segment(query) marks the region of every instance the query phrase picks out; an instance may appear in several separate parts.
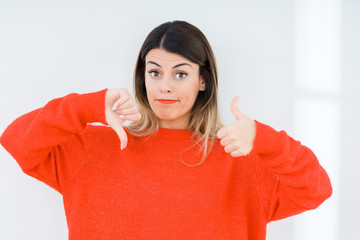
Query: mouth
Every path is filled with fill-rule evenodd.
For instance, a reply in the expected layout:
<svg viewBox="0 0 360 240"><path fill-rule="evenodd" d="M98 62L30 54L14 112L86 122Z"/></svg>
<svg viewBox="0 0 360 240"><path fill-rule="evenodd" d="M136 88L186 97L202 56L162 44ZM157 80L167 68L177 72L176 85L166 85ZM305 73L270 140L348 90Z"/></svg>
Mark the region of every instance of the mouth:
<svg viewBox="0 0 360 240"><path fill-rule="evenodd" d="M162 104L173 104L177 102L178 102L178 100L168 99L156 99L156 101Z"/></svg>

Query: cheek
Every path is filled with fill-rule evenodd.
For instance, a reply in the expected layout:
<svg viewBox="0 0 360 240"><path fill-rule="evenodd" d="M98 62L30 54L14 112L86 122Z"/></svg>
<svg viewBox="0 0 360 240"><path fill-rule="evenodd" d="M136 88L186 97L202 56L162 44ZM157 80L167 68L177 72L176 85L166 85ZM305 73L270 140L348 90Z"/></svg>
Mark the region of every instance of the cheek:
<svg viewBox="0 0 360 240"><path fill-rule="evenodd" d="M151 85L149 83L148 85L148 80L147 82L145 78L145 86L148 99L148 100L152 98L153 94L153 90Z"/></svg>
<svg viewBox="0 0 360 240"><path fill-rule="evenodd" d="M184 97L184 102L186 102L186 105L190 108L192 107L195 102L196 98L197 98L198 92L195 88L193 91L188 91L190 90L185 91L183 95Z"/></svg>
<svg viewBox="0 0 360 240"><path fill-rule="evenodd" d="M154 111L154 99L155 97L154 86L150 84L148 84L148 80L147 82L145 78L145 84L147 99L149 103L151 109Z"/></svg>

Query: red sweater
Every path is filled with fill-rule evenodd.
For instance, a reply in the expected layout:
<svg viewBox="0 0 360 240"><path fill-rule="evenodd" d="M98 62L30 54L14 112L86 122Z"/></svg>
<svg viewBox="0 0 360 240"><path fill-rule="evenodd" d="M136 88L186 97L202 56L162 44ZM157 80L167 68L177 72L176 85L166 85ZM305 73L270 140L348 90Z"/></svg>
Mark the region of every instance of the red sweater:
<svg viewBox="0 0 360 240"><path fill-rule="evenodd" d="M215 240L242 239L265 240L267 222L284 218L317 207L332 194L332 188L328 176L311 150L289 136L283 131L279 132L268 126L255 120L257 131L252 152L246 156L235 158L225 152L217 139L210 154L203 164L196 167L187 167L181 161L193 164L201 160L202 154L195 148L187 148L192 145L190 130L162 129L148 137L134 137L128 133L128 145L122 152L119 148L119 138L109 126L96 126L87 123L98 122L105 124L105 95L107 88L100 91L83 94L72 93L64 97L53 99L44 106L21 116L7 127L0 139L2 145L16 160L25 173L45 183L62 194L69 231L69 240L139 240L143 239L160 240L176 239Z"/></svg>

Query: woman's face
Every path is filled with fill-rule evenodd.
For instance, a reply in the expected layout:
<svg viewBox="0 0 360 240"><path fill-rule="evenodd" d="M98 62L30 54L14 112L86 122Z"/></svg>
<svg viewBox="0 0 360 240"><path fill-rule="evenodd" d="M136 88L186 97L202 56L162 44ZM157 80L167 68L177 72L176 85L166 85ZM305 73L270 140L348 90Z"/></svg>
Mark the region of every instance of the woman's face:
<svg viewBox="0 0 360 240"><path fill-rule="evenodd" d="M195 101L201 87L205 87L205 82L199 75L199 65L190 61L178 54L168 52L162 49L157 48L149 51L145 58L145 62L146 66L145 71L145 83L148 101L153 111L159 119L160 127L164 128L185 129L188 125L190 117L190 111Z"/></svg>

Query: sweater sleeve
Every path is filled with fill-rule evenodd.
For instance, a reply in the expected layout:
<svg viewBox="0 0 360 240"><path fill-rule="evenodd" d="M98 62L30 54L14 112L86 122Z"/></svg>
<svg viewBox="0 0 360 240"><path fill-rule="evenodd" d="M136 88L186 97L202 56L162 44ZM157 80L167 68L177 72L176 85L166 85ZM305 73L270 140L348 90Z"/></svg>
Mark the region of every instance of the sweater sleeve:
<svg viewBox="0 0 360 240"><path fill-rule="evenodd" d="M317 208L324 201L332 195L332 188L329 177L323 168L319 163L313 152L307 147L301 144L301 142L293 139L284 131L277 131L270 127L255 120L256 124L256 135L253 148L250 155L254 156L259 189L262 199L264 213L269 222L285 218L308 210Z"/></svg>
<svg viewBox="0 0 360 240"><path fill-rule="evenodd" d="M1 145L10 153L20 166L23 172L45 183L54 189L61 193L80 170L85 163L90 142L90 126L86 123L98 122L106 124L105 115L105 94L108 89L104 89L96 92L82 94L72 93L60 98L56 98L48 102L44 107L36 109L17 118L7 127L1 136L0 141Z"/></svg>

